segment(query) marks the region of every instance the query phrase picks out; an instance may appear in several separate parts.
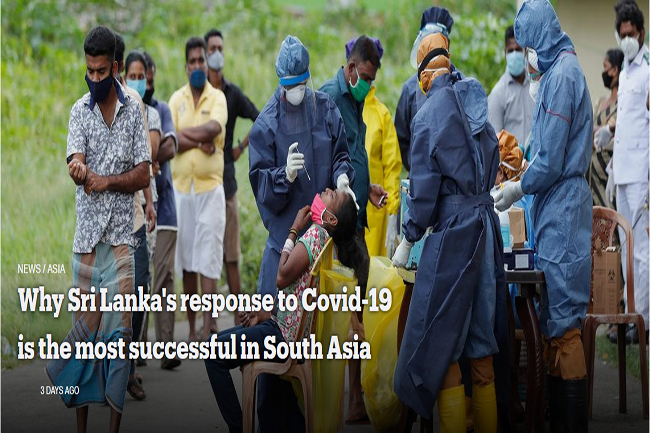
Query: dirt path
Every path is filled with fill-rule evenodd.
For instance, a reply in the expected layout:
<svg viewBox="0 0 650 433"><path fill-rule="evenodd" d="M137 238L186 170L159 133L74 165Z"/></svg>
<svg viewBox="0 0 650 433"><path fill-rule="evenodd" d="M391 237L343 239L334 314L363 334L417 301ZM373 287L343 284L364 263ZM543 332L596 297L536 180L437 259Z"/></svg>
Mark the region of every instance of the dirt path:
<svg viewBox="0 0 650 433"><path fill-rule="evenodd" d="M142 402L136 401L127 394L122 428L122 432L181 432L186 430L228 432L227 428L222 419L212 393L202 361L186 361L174 371L160 370L158 361L149 361L149 365L140 369L148 397ZM40 386L50 384L44 372L45 361L37 361L26 366L1 373L2 394L2 430L8 432L75 432L75 412L65 407L58 397L40 395ZM640 384L628 375L627 385L628 415L618 414L618 372L601 361L597 361L595 375L594 419L590 423L590 432L603 433L648 431L648 422L642 418ZM89 420L89 431L107 431L109 412L107 407L91 406ZM176 324L176 339L181 340L187 338L188 330L187 321ZM348 432L370 432L374 430L369 426L346 427ZM233 369L232 373L237 391L241 391L241 373ZM224 329L232 324L232 318L224 317L219 319L219 328ZM415 426L413 431L419 431L419 426Z"/></svg>

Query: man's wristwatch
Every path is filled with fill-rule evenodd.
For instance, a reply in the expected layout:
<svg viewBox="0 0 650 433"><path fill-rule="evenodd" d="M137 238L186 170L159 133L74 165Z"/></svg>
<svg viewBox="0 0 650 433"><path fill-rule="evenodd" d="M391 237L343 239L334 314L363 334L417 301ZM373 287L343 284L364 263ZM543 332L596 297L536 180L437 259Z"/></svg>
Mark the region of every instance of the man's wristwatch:
<svg viewBox="0 0 650 433"><path fill-rule="evenodd" d="M243 153L245 149L245 147L241 141L241 140L238 139L238 148L241 154L242 153Z"/></svg>

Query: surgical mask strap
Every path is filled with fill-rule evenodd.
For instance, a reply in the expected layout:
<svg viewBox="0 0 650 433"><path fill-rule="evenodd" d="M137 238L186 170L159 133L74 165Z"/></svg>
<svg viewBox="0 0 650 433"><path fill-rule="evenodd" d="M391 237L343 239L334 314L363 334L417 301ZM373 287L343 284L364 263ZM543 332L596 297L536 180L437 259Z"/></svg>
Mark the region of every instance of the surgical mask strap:
<svg viewBox="0 0 650 433"><path fill-rule="evenodd" d="M426 68L429 63L436 58L442 55L449 58L449 54L447 50L443 48L436 48L428 53L424 58L420 64L418 68L418 78Z"/></svg>
<svg viewBox="0 0 650 433"><path fill-rule="evenodd" d="M504 161L502 161L501 164L502 165L507 168L515 172L517 171L517 169L511 165L507 163Z"/></svg>
<svg viewBox="0 0 650 433"><path fill-rule="evenodd" d="M356 65L355 66L355 71L357 75L357 81L353 86L351 83L351 79L349 80L350 82L350 84L349 82L351 88L356 88L359 84L360 79L361 81L360 75L358 71L358 69Z"/></svg>
<svg viewBox="0 0 650 433"><path fill-rule="evenodd" d="M445 71L449 72L449 68L438 68L434 69L424 69L423 72L431 72L435 74L436 73L440 71Z"/></svg>

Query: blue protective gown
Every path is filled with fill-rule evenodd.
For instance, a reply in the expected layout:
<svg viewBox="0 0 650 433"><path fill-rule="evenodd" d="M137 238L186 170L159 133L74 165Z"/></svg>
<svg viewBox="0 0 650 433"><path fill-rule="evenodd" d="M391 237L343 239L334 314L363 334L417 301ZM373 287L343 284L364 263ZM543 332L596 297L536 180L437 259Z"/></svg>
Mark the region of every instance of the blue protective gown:
<svg viewBox="0 0 650 433"><path fill-rule="evenodd" d="M346 173L352 183L354 179L354 172L350 160L344 126L339 110L327 94L308 89L302 105L312 103L306 111L308 118L300 122L302 131L291 131L291 121L286 121L287 103L282 86L278 86L253 125L250 134L249 177L261 218L269 234L263 255L258 284L258 294L276 294L276 279L280 253L292 224L299 209L312 203L314 196L326 188L334 188L339 175ZM287 180L285 169L289 146L295 142L299 143L298 150L304 154L306 171L300 170L293 184Z"/></svg>
<svg viewBox="0 0 650 433"><path fill-rule="evenodd" d="M395 373L394 387L399 399L422 416L429 418L443 379L450 364L463 358L480 358L493 355L498 402L501 410L508 405L508 335L506 290L499 222L489 192L494 183L499 163L498 143L495 132L487 120L487 96L477 80L459 80L459 74L447 74L435 79L423 105L412 122L410 189L403 227L406 239L413 243L422 237L427 227L433 227L433 232L426 238L417 273L407 321ZM472 382L465 378L466 385Z"/></svg>
<svg viewBox="0 0 650 433"><path fill-rule="evenodd" d="M426 96L422 92L419 85L417 74L414 74L404 83L396 110L395 118L394 122L398 138L402 162L406 170L410 172L410 159L411 127L411 123L416 114L426 100ZM459 73L462 79L462 72L456 69L452 62L450 71Z"/></svg>
<svg viewBox="0 0 650 433"><path fill-rule="evenodd" d="M589 167L592 143L592 106L586 82L570 39L561 29L557 16L549 2L536 0L524 3L517 16L514 28L516 40L521 46L536 49L539 67L543 75L536 102L530 139L531 163L521 179L523 193L535 195L531 210L538 255L538 265L545 275L547 291L542 292L540 326L543 334L550 337L561 337L569 330L580 327L586 313L590 291L592 216L592 198L585 174Z"/></svg>
<svg viewBox="0 0 650 433"><path fill-rule="evenodd" d="M397 134L401 154L402 162L406 170L410 170L410 152L409 152L411 137L411 122L417 112L424 103L426 98L419 87L417 74L413 75L404 83L397 107L394 122Z"/></svg>

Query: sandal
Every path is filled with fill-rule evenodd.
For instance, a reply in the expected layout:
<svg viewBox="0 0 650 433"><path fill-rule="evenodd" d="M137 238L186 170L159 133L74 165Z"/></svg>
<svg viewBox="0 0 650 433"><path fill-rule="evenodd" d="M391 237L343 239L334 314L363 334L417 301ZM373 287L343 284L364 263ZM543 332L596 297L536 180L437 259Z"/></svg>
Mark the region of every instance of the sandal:
<svg viewBox="0 0 650 433"><path fill-rule="evenodd" d="M135 373L135 377L140 385L142 385L143 381L143 380L142 376L138 373Z"/></svg>
<svg viewBox="0 0 650 433"><path fill-rule="evenodd" d="M144 390L140 384L137 380L130 381L127 386L127 392L135 399L141 401L145 399L146 398L146 394Z"/></svg>

